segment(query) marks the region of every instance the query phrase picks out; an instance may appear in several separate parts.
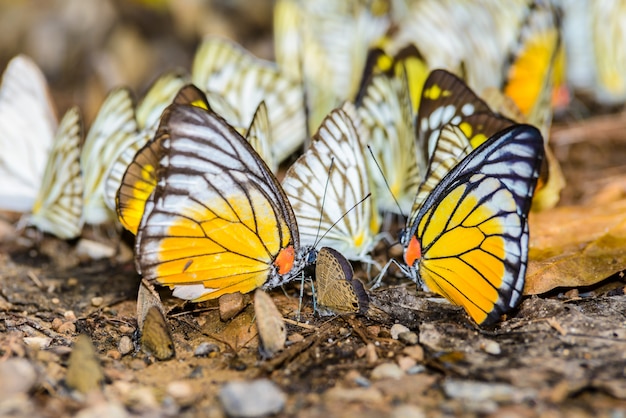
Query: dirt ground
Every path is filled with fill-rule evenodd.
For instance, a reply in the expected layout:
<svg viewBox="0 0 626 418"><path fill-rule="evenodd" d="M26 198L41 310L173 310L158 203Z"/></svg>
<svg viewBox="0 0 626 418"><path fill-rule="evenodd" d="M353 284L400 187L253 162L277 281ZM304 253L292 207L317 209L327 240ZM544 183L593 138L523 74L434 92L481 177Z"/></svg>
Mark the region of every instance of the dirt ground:
<svg viewBox="0 0 626 418"><path fill-rule="evenodd" d="M311 284L294 283L270 293L287 323L288 347L269 360L260 356L252 296L245 295L243 311L228 321L221 320L217 302L186 304L160 289L175 347L175 358L161 362L141 351L137 340L136 301L140 280L132 260L132 238L104 228L86 231L86 237L116 254L97 261L86 256L84 242L68 242L16 231L13 217L1 216L0 229L0 416L33 417L84 416L226 416L219 394L226 382L271 379L287 397L277 416L328 417L342 416L447 417L457 416L496 417L626 417L626 281L620 273L589 289L559 289L549 294L525 298L518 310L492 328L477 328L461 309L419 291L405 280L388 277L384 287L370 294L375 309L369 315L320 317L313 312ZM588 201L597 191L613 184L626 191L626 124L618 109L610 109L599 124L618 128L599 135L594 120L585 123L567 113L553 126L555 155L561 160L568 183L560 204L573 205ZM121 22L132 22L149 46L174 53L172 60L188 66L196 34L179 29L159 32L155 26L172 23L172 17L146 17L115 2ZM84 76L79 84L59 75L53 87L60 106L77 99L89 112L102 97L105 87ZM223 31L247 42L258 54L271 49L266 10L260 6L265 22L258 23L254 13L245 16L246 32L224 23ZM71 373L70 352L80 334L88 335L95 350L95 358L86 351ZM133 77L146 81L166 60L155 52L153 68ZM382 262L399 252L380 244L375 255ZM86 394L74 389L77 381L95 389ZM398 325L410 331L394 338ZM180 51L170 42L174 34L180 41ZM357 275L367 282L366 273L357 265ZM138 81L133 87L140 90L147 83ZM10 56L7 48L2 55L3 64ZM234 12L228 8L221 13L229 17ZM302 285L304 296L301 310L299 304Z"/></svg>

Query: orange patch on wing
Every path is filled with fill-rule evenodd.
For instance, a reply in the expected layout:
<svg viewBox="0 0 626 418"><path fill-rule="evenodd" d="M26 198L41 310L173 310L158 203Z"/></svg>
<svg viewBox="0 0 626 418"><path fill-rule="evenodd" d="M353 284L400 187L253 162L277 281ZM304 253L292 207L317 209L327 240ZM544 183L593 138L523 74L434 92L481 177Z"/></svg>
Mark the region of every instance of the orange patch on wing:
<svg viewBox="0 0 626 418"><path fill-rule="evenodd" d="M274 263L278 268L278 274L285 274L289 272L292 268L294 263L295 257L295 252L293 247L289 245L289 247L282 249L279 253L274 262Z"/></svg>

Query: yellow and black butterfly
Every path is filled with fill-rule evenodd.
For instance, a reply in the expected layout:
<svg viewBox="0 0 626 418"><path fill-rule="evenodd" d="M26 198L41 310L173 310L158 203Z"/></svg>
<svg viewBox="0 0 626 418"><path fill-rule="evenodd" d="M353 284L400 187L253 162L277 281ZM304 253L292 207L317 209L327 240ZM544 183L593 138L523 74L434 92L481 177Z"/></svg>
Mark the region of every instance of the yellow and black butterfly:
<svg viewBox="0 0 626 418"><path fill-rule="evenodd" d="M347 314L354 313L364 314L368 312L370 299L361 281L354 277L354 272L349 262L340 252L328 247L323 247L318 251L315 267L315 293L318 311L322 314Z"/></svg>
<svg viewBox="0 0 626 418"><path fill-rule="evenodd" d="M136 235L146 202L157 184L157 169L160 159L163 155L161 142L163 137L157 135L130 157L119 180L114 180L117 176L111 176L107 182L107 187L117 184L115 191L115 204L119 221L128 230ZM275 164L268 136L269 129L266 108L264 102L260 103L245 137L273 171ZM206 110L212 109L205 94L193 85L188 85L181 88L173 100L173 104L189 105L198 107ZM117 170L124 159L120 157L113 168Z"/></svg>
<svg viewBox="0 0 626 418"><path fill-rule="evenodd" d="M485 325L493 323L519 303L523 290L528 254L528 214L544 154L543 139L539 131L530 125L514 125L495 134L472 151L446 174L410 218L401 240L409 276L424 287L445 297L452 302L463 307L478 324Z"/></svg>
<svg viewBox="0 0 626 418"><path fill-rule="evenodd" d="M164 113L154 142L160 144L156 155L158 159L156 184L146 202L138 229L135 252L137 268L146 279L173 288L174 296L184 299L199 301L215 298L223 294L237 292L246 293L259 287L272 288L294 279L311 260L309 248L301 247L296 218L284 192L277 180L253 148L233 127L212 111L195 106L173 104Z"/></svg>

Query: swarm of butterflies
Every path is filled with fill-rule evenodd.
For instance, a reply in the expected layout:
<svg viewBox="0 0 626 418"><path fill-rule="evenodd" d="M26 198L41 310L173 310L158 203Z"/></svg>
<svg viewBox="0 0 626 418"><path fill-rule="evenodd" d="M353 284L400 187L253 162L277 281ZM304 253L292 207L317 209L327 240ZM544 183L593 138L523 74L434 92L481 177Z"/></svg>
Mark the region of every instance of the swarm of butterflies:
<svg viewBox="0 0 626 418"><path fill-rule="evenodd" d="M174 297L195 301L214 299L224 294L274 288L300 278L309 267L316 267L318 303L337 313L366 311L368 297L362 283L355 278L349 259L381 268L376 284L382 281L389 265L380 266L372 256L373 248L384 238L401 242L404 259L397 263L405 277L463 307L476 324L491 325L521 302L528 256L528 211L553 206L563 185L558 165L546 146L562 56L558 10L541 0L502 2L483 0L420 1L400 10L383 1L320 1L278 0L275 13L276 63L261 60L230 40L207 36L198 48L190 74L172 71L159 78L136 107L130 92L122 87L110 92L84 139L79 109L73 107L57 122L44 77L34 63L25 56L14 57L5 71L0 92L0 119L5 135L0 138L0 207L26 213L22 222L63 239L78 238L84 224L97 225L117 221L136 236L135 259L138 272L148 281L172 288ZM388 229L394 216L407 221L399 237ZM288 167L281 181L277 178L281 166Z"/></svg>

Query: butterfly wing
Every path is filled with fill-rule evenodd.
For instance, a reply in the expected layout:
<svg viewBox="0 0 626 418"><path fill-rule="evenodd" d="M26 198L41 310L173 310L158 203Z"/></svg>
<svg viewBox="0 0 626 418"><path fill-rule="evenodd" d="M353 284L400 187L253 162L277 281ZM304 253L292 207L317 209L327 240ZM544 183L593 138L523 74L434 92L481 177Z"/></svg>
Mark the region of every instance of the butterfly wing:
<svg viewBox="0 0 626 418"><path fill-rule="evenodd" d="M0 139L0 172L1 183L0 192L0 207L9 210L27 212L32 208L40 188L49 153L52 146L57 124L54 107L51 101L46 80L41 71L34 62L24 55L18 55L10 61L3 75L0 90L0 128L2 132Z"/></svg>
<svg viewBox="0 0 626 418"><path fill-rule="evenodd" d="M405 261L419 276L419 280L431 290L440 294L464 308L478 324L490 324L519 303L523 288L528 254L528 231L527 216L543 156L543 140L539 131L530 125L517 125L497 134L476 149L450 171L425 201L409 228L405 244Z"/></svg>
<svg viewBox="0 0 626 418"><path fill-rule="evenodd" d="M262 101L257 108L252 121L246 133L246 138L255 150L266 163L273 173L277 172L278 168L278 164L274 156L271 146L272 138L270 126L267 109L264 102Z"/></svg>
<svg viewBox="0 0 626 418"><path fill-rule="evenodd" d="M220 94L240 115L240 120L227 120L231 124L238 127L248 126L260 102L265 101L273 137L272 149L278 161L282 161L302 145L306 137L306 119L303 93L300 84L287 76L273 63L256 58L238 45L223 39L208 37L200 46L195 57L192 70L192 82L204 91ZM215 109L219 114L221 109Z"/></svg>
<svg viewBox="0 0 626 418"><path fill-rule="evenodd" d="M197 301L211 299L226 293L240 292L245 293L259 287L274 287L292 279L302 266L303 262L295 217L285 195L276 179L246 140L221 118L213 113L194 106L173 105L162 118L163 135L162 144L164 156L159 161L158 183L147 203L137 235L136 256L138 268L145 278L174 288L174 296Z"/></svg>
<svg viewBox="0 0 626 418"><path fill-rule="evenodd" d="M322 247L318 253L315 268L317 306L328 309L332 313L338 314L357 313L365 314L369 306L369 298L362 284L358 279L354 278L354 273L352 267L347 259L340 252L328 247Z"/></svg>
<svg viewBox="0 0 626 418"><path fill-rule="evenodd" d="M80 169L80 145L82 138L82 124L78 108L74 107L67 111L60 123L45 170L42 184L28 221L32 225L42 231L50 233L62 239L73 239L81 233L82 228L83 184Z"/></svg>
<svg viewBox="0 0 626 418"><path fill-rule="evenodd" d="M89 224L101 224L115 219L115 213L105 202L105 189L106 177L113 164L121 151L126 149L136 142L138 131L133 102L130 92L126 89L120 88L112 91L107 97L101 107L88 133L81 153L80 162L84 180L84 200L83 215L85 222Z"/></svg>
<svg viewBox="0 0 626 418"><path fill-rule="evenodd" d="M367 254L374 246L380 222L375 200L370 198L363 200L367 196L370 189L362 142L366 135L361 122L353 106L347 101L342 108L336 109L329 114L314 136L310 147L289 169L283 182L283 187L292 205L298 221L301 239L304 245L316 245L319 237L324 235L319 244L335 248L350 259L370 260Z"/></svg>
<svg viewBox="0 0 626 418"><path fill-rule="evenodd" d="M358 112L369 135L370 140L369 144L375 159L366 158L369 173L373 180L379 200L379 210L384 211L408 213L421 180L419 162L413 127L413 118L410 95L405 70L402 64L397 71L390 74L382 73L372 75L364 87L363 93L357 102ZM394 200L389 197L389 191L400 205L399 209Z"/></svg>

